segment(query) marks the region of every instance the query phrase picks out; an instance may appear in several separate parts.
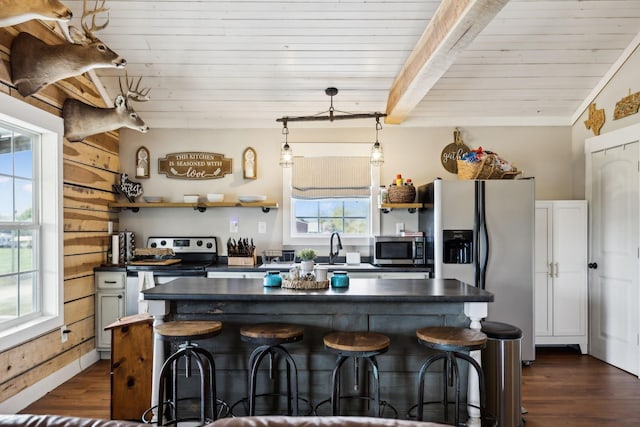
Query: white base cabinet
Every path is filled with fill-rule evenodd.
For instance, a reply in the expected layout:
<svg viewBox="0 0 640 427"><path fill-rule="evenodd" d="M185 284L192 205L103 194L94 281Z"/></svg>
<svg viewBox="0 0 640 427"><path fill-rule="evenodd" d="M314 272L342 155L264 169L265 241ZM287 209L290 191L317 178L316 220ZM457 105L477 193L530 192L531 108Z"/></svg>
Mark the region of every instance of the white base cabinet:
<svg viewBox="0 0 640 427"><path fill-rule="evenodd" d="M587 203L583 200L559 200L555 201L536 201L535 230L535 345L552 345L577 344L584 355L588 350L588 328L587 237Z"/></svg>
<svg viewBox="0 0 640 427"><path fill-rule="evenodd" d="M96 322L96 347L99 352L107 352L107 358L111 347L111 331L105 331L105 327L113 323L125 315L125 293L126 273L117 271L100 271L95 273L96 294L95 299L96 306L95 308L96 312L95 316Z"/></svg>

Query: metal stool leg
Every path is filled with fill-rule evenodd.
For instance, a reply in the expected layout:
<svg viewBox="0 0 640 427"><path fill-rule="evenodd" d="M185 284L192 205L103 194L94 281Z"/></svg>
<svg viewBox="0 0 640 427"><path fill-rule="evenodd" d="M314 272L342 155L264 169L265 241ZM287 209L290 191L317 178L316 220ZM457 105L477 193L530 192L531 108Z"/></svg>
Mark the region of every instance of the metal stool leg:
<svg viewBox="0 0 640 427"><path fill-rule="evenodd" d="M437 360L445 358L445 353L436 353L429 357L423 364L420 369L419 374L419 387L418 392L417 415L417 421L423 421L424 415L424 391L425 379L427 371L430 365ZM446 379L443 383L445 388L447 387ZM446 364L444 370L446 376Z"/></svg>
<svg viewBox="0 0 640 427"><path fill-rule="evenodd" d="M340 355L337 359L332 375L332 391L331 395L332 415L340 415L340 372L341 368L344 363L349 357Z"/></svg>

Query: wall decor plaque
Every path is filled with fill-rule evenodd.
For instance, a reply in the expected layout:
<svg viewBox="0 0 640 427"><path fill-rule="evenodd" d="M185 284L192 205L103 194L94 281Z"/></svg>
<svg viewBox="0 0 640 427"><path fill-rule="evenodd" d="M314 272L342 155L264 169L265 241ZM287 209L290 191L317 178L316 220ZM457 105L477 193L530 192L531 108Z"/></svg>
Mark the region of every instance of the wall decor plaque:
<svg viewBox="0 0 640 427"><path fill-rule="evenodd" d="M149 165L150 167L150 157L149 152L147 148L142 145L136 152L136 173L135 178L149 178L150 174Z"/></svg>
<svg viewBox="0 0 640 427"><path fill-rule="evenodd" d="M614 120L620 119L630 115L638 113L640 105L640 92L637 92L624 97L616 103L614 113Z"/></svg>
<svg viewBox="0 0 640 427"><path fill-rule="evenodd" d="M454 142L447 145L441 152L441 164L448 172L456 174L458 172L457 167L457 160L461 160L462 155L470 151L469 147L465 145L462 139L460 130L456 128L453 134L454 138Z"/></svg>
<svg viewBox="0 0 640 427"><path fill-rule="evenodd" d="M257 155L254 149L249 147L244 150L243 157L243 175L245 179L257 179Z"/></svg>
<svg viewBox="0 0 640 427"><path fill-rule="evenodd" d="M232 159L224 157L224 155L216 153L200 152L182 152L168 154L163 158L158 158L158 173L164 173L169 178L196 180L221 178L232 172Z"/></svg>

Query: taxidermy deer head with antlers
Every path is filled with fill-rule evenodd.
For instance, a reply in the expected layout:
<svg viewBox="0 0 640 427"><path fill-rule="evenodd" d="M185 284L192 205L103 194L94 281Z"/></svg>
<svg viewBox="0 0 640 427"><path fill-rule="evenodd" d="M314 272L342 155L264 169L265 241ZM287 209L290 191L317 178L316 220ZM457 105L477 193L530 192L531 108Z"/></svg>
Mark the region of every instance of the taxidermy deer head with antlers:
<svg viewBox="0 0 640 427"><path fill-rule="evenodd" d="M72 11L61 2L57 0L0 0L0 27L5 27L14 25L34 19L68 22L72 17Z"/></svg>
<svg viewBox="0 0 640 427"><path fill-rule="evenodd" d="M21 32L13 41L11 48L11 65L12 81L22 96L32 95L42 88L57 81L70 77L76 76L96 68L122 68L126 67L126 61L108 47L95 36L94 32L105 28L109 22L108 16L105 23L101 25L96 25L96 15L109 10L104 7L106 0L96 0L94 8L90 10L87 5L87 0L83 0L83 14L81 20L82 31L74 27L70 27L71 33L74 43L66 43L58 45L49 45L28 33ZM91 24L86 23L90 18Z"/></svg>
<svg viewBox="0 0 640 427"><path fill-rule="evenodd" d="M121 78L119 82L121 93L114 99L115 108L100 108L89 105L75 99L69 98L65 101L63 107L64 129L64 135L70 142L78 142L91 135L106 132L124 127L146 133L149 128L130 105L130 101L143 102L149 100L150 88L140 89L141 76L135 84L126 75L126 91L123 86Z"/></svg>

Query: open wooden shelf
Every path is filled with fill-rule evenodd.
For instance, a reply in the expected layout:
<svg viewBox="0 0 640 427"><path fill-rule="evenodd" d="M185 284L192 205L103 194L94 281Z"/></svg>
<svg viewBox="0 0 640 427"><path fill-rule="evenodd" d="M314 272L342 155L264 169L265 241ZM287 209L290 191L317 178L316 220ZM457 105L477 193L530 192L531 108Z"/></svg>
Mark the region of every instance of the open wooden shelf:
<svg viewBox="0 0 640 427"><path fill-rule="evenodd" d="M273 201L253 202L203 202L195 203L173 202L164 202L152 203L140 202L130 203L126 202L110 203L109 208L128 209L137 212L142 208L191 208L203 212L210 208L230 207L253 208L261 208L264 213L269 212L270 209L276 209L279 207L278 203Z"/></svg>
<svg viewBox="0 0 640 427"><path fill-rule="evenodd" d="M409 213L414 213L416 210L424 207L423 203L383 203L380 208L384 213L388 213L394 209L408 209Z"/></svg>

